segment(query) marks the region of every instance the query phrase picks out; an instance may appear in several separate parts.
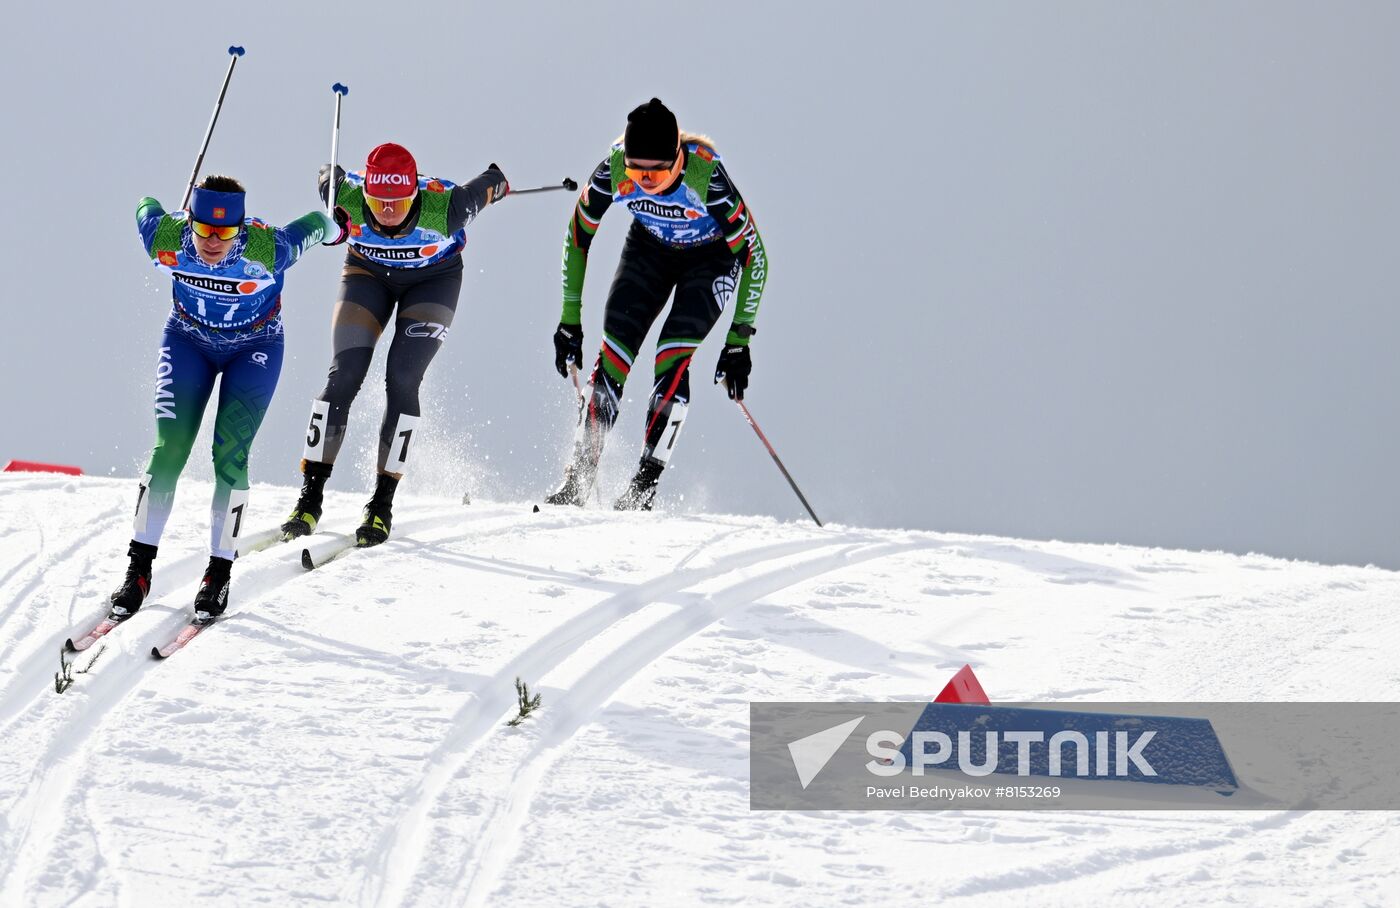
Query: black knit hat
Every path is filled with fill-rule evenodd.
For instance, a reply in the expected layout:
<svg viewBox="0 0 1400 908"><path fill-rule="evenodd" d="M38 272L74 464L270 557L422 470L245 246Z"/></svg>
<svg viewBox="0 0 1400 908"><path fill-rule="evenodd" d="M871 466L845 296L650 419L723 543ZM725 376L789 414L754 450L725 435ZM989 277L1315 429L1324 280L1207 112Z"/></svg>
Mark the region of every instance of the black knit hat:
<svg viewBox="0 0 1400 908"><path fill-rule="evenodd" d="M679 132L676 117L658 98L653 98L630 112L624 138L624 148L626 157L637 160L674 160L679 142Z"/></svg>

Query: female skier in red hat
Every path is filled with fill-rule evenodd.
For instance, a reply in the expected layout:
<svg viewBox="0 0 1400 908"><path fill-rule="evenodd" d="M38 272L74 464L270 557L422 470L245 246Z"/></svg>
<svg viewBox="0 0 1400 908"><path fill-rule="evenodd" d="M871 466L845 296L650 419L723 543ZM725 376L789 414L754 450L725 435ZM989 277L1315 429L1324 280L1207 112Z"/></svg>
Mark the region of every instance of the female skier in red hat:
<svg viewBox="0 0 1400 908"><path fill-rule="evenodd" d="M486 206L505 197L510 188L502 171L494 164L464 185L420 175L414 157L399 144L385 143L373 149L362 172L322 171L319 184L324 199L334 178L336 204L350 214L348 249L332 325L334 353L325 387L313 403L302 462L303 482L298 502L282 527L284 540L313 533L322 513L323 490L344 439L350 406L365 377L377 342L393 316L392 340L387 359L387 404L380 433L377 484L356 534L358 545L376 545L389 538L393 495L411 453L420 412L418 390L427 368L447 336L457 305L463 275L462 252L466 237L464 229Z"/></svg>

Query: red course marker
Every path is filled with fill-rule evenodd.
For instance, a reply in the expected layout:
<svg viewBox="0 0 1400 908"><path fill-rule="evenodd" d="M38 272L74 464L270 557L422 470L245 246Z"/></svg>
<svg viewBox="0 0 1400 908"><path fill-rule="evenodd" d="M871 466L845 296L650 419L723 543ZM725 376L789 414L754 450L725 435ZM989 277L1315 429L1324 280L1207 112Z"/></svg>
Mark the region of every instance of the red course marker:
<svg viewBox="0 0 1400 908"><path fill-rule="evenodd" d="M7 472L46 472L73 475L82 475L82 471L79 467L18 460L10 460L0 471Z"/></svg>
<svg viewBox="0 0 1400 908"><path fill-rule="evenodd" d="M990 704L989 700L973 671L970 665L965 665L953 677L935 699L934 702L941 703Z"/></svg>

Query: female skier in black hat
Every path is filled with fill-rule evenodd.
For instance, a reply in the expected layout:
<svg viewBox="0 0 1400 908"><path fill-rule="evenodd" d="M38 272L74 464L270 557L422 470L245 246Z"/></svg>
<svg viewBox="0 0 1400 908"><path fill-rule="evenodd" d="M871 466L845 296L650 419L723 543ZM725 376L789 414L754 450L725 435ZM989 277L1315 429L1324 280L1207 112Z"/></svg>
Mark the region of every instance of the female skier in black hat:
<svg viewBox="0 0 1400 908"><path fill-rule="evenodd" d="M767 274L767 254L750 212L732 182L711 139L679 130L674 114L656 97L630 112L626 130L583 189L567 233L564 250L562 318L554 336L556 370L566 377L569 364L582 366L581 296L590 245L604 213L616 201L634 216L605 306L603 345L592 372L591 387L562 487L546 499L549 503L582 505L592 490L606 433L616 421L623 388L639 347L674 289L674 302L660 332L655 362L655 379L646 422L644 447L636 475L614 506L620 510L650 509L684 419L690 396L688 374L693 353L727 309L731 309L729 331L715 370L715 382L724 381L730 397L742 400L751 367L748 347Z"/></svg>

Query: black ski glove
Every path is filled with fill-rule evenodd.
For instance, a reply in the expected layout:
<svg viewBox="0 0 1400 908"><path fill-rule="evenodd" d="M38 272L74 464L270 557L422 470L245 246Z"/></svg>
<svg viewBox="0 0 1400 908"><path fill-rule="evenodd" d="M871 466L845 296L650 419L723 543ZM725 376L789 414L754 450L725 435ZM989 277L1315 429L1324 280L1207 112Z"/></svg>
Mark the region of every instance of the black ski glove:
<svg viewBox="0 0 1400 908"><path fill-rule="evenodd" d="M332 190L338 190L340 184L344 179L346 171L337 164L334 168L332 181L332 167L328 163L320 166L318 173L318 190L321 196L323 203L327 201Z"/></svg>
<svg viewBox="0 0 1400 908"><path fill-rule="evenodd" d="M349 236L350 215L346 209L340 206L336 206L333 210L333 218L339 229L339 235L333 240L327 241L323 241L322 245L329 246L335 246L346 242Z"/></svg>
<svg viewBox="0 0 1400 908"><path fill-rule="evenodd" d="M723 350L716 364L715 383L725 381L728 395L731 399L743 400L751 369L751 358L748 346L740 345L727 345Z"/></svg>
<svg viewBox="0 0 1400 908"><path fill-rule="evenodd" d="M572 325L561 322L553 336L555 352L555 368L562 377L568 377L567 364L571 362L578 368L582 368L583 360L582 352L583 334L581 325Z"/></svg>
<svg viewBox="0 0 1400 908"><path fill-rule="evenodd" d="M509 194L510 190L508 179L498 165L493 161L488 167L486 173L492 173L499 178L499 182L493 189L491 200L493 203L499 201L504 198Z"/></svg>

